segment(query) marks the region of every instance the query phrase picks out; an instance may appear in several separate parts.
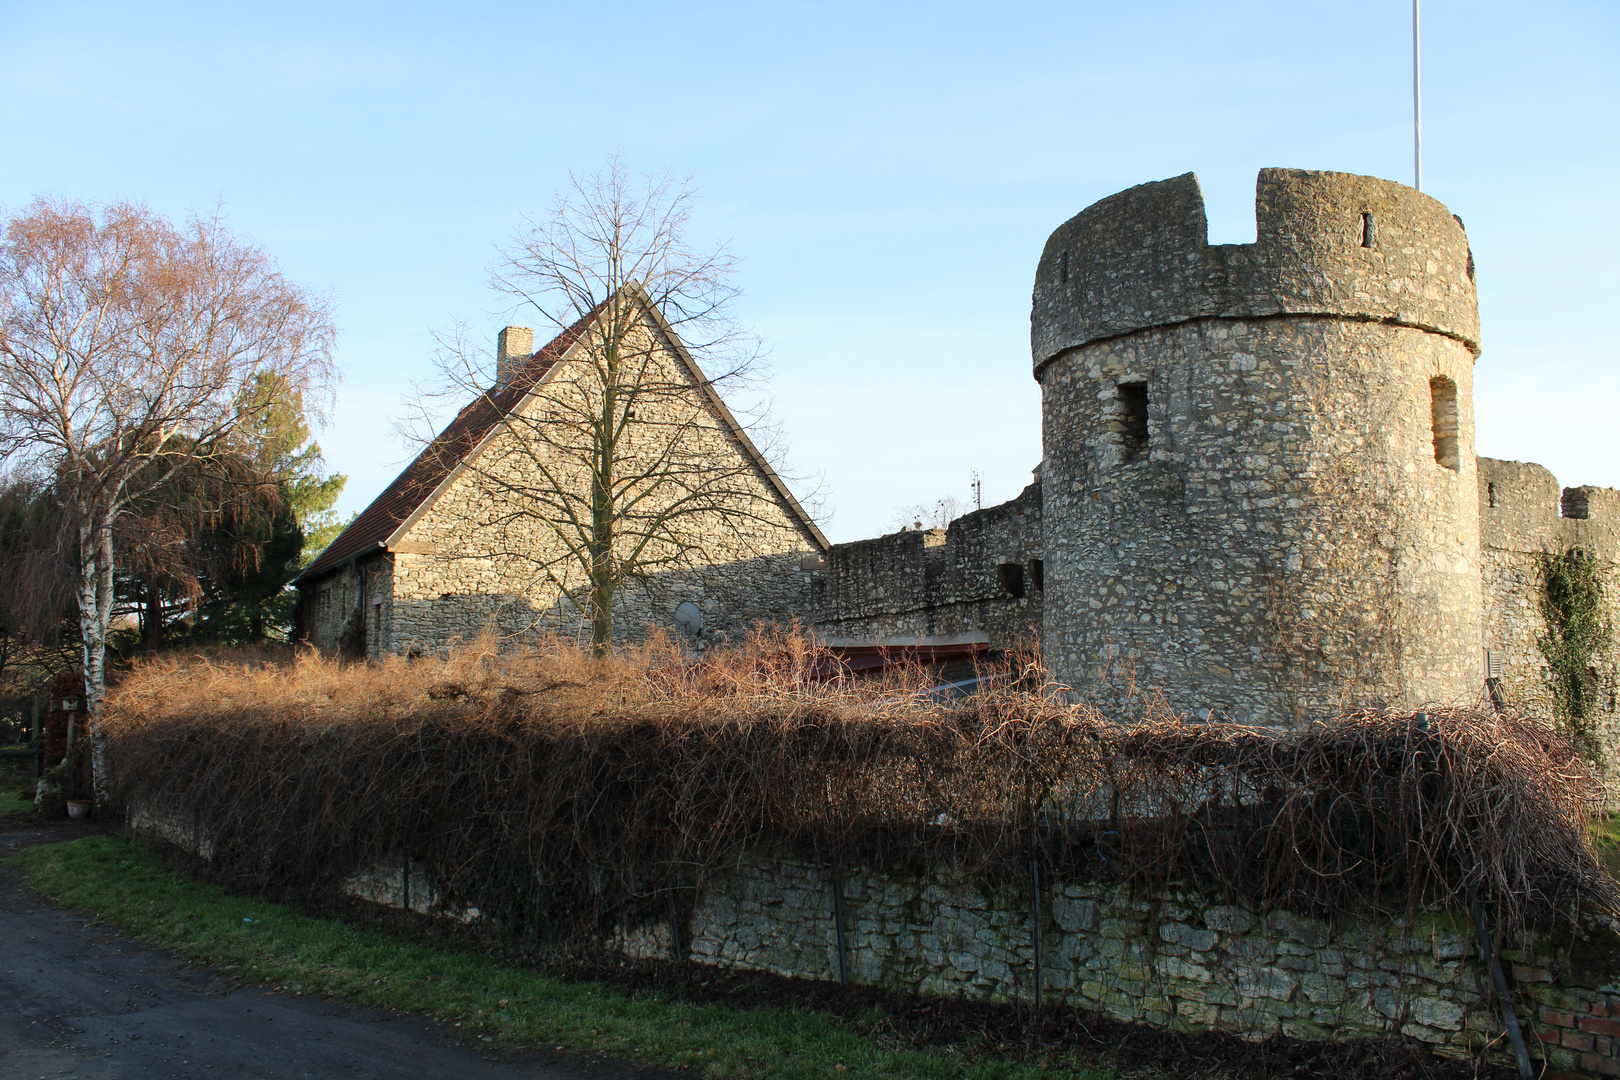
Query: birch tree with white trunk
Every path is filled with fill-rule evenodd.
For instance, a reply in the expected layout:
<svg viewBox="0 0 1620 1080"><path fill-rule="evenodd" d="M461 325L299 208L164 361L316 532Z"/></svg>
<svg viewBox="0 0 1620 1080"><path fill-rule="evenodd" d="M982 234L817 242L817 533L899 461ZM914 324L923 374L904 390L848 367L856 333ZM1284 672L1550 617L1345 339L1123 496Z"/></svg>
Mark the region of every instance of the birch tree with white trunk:
<svg viewBox="0 0 1620 1080"><path fill-rule="evenodd" d="M123 203L99 207L42 199L7 221L0 245L0 457L12 471L48 482L64 512L66 558L73 560L92 738L105 694L107 636L114 613L115 525L144 498L186 470L206 470L239 451L260 415L277 404L258 390L269 377L320 412L336 377L331 357L336 333L327 302L284 278L271 256L230 232L217 217L193 215L179 225L141 206Z"/></svg>

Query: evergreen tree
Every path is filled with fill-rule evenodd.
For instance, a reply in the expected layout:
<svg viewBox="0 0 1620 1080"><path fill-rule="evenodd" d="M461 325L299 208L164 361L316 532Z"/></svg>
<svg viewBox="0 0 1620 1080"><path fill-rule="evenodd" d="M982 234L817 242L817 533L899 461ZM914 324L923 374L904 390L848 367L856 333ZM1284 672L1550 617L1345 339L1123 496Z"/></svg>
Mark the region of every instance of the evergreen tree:
<svg viewBox="0 0 1620 1080"><path fill-rule="evenodd" d="M287 639L297 601L287 584L342 527L331 508L347 480L342 474L326 475L319 445L312 441L300 398L266 375L253 390L267 400L254 408L256 422L242 427L227 468L214 467L205 477L180 471L132 514L123 533L124 549L132 553L120 582L126 606L139 614L140 640L147 651L159 648L165 641L234 644Z"/></svg>

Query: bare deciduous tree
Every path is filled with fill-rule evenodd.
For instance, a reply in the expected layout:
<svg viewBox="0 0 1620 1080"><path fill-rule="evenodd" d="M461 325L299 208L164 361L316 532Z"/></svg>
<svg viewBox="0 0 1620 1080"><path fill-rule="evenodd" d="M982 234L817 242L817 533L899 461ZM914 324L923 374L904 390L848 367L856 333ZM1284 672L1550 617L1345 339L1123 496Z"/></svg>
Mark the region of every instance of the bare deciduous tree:
<svg viewBox="0 0 1620 1080"><path fill-rule="evenodd" d="M239 457L254 419L276 404L259 390L268 376L309 402L324 401L334 378L331 356L335 331L326 303L284 278L268 255L229 232L217 217L194 216L179 226L143 207L121 203L98 209L41 199L7 223L0 253L0 452L19 472L47 479L59 500L75 549L76 594L91 715L99 716L105 682L105 649L114 602L115 526L133 507L186 471L207 470L211 464Z"/></svg>
<svg viewBox="0 0 1620 1080"><path fill-rule="evenodd" d="M898 509L890 517L890 526L898 531L947 528L951 522L969 512L971 508L967 503L952 496L946 496L930 503L909 505Z"/></svg>
<svg viewBox="0 0 1620 1080"><path fill-rule="evenodd" d="M693 196L689 186L666 179L634 182L615 161L602 174L574 179L545 218L532 220L498 262L493 283L561 335L551 353L535 363L492 372L460 334L444 341L440 366L448 376L439 393L462 396L478 386L479 406L497 410L503 435L465 463L490 508L477 533L460 539L463 557L504 559L525 567L550 586L550 594L588 619L597 655L612 647L615 599L629 582L650 583L662 574L745 559L780 549L783 517L768 484L780 483L767 468L746 427L720 402L719 391L748 381L758 349L729 317L733 257L722 247L700 252L685 237Z"/></svg>

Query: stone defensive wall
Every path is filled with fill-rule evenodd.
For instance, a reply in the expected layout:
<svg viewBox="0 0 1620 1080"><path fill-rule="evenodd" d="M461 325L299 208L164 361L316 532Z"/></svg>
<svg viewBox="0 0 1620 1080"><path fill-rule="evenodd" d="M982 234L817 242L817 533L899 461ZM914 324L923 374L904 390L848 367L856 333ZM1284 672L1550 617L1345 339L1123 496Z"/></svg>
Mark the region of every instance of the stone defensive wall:
<svg viewBox="0 0 1620 1080"><path fill-rule="evenodd" d="M1546 659L1537 642L1548 630L1540 607L1545 594L1540 567L1542 553L1578 550L1597 560L1608 587L1606 616L1612 627L1620 624L1620 490L1594 487L1561 488L1553 474L1538 464L1478 458L1479 507L1484 613L1484 643L1494 659L1496 691L1505 704L1544 716L1556 715ZM1613 647L1596 658L1602 720L1596 733L1609 758L1612 787L1620 738L1620 724L1616 724L1617 658Z"/></svg>
<svg viewBox="0 0 1620 1080"><path fill-rule="evenodd" d="M1255 244L1210 246L1200 188L1191 175L1137 187L1100 201L1055 231L1041 257L1033 293L1031 350L1044 401L1045 657L1053 676L1110 711L1129 710L1140 693L1160 694L1178 711L1276 726L1344 708L1475 702L1481 696L1480 583L1472 379L1479 338L1472 260L1462 224L1434 199L1392 182L1344 174L1268 169L1258 175Z"/></svg>
<svg viewBox="0 0 1620 1080"><path fill-rule="evenodd" d="M814 582L813 616L816 631L833 643L900 643L987 633L992 651L1036 640L1040 635L1045 578L1042 556L1041 485L1037 480L1013 500L964 515L944 529L916 530L833 546L827 553L825 569Z"/></svg>
<svg viewBox="0 0 1620 1080"><path fill-rule="evenodd" d="M1466 1057L1481 1051L1498 1064L1511 1064L1501 1014L1466 915L1403 922L1339 915L1330 922L1282 911L1263 913L1187 887L1147 896L1114 884L1054 883L1032 896L1028 883L865 873L832 874L830 868L761 851L704 895L680 927L678 943L665 924L623 934L618 947L633 957L678 957L722 967L882 986L904 992L996 1001L1033 1000L1037 978L1043 1003L1061 1002L1128 1022L1181 1031L1224 1030L1246 1037L1341 1041L1398 1034L1427 1044L1441 1056ZM1504 956L1533 1058L1559 1075L1620 1076L1620 1015L1620 938L1605 929L1578 944L1548 937Z"/></svg>
<svg viewBox="0 0 1620 1080"><path fill-rule="evenodd" d="M1038 977L1043 1002L1066 1004L1161 1029L1225 1031L1256 1039L1274 1036L1331 1041L1398 1035L1427 1044L1439 1055L1464 1059L1483 1050L1490 1061L1511 1065L1501 1013L1466 914L1404 922L1342 914L1328 921L1282 911L1262 912L1186 886L1152 896L1112 884L1049 881L1035 895L1028 882L845 870L759 849L703 892L677 922L621 928L607 946L634 959L668 959L803 978L881 986L903 992L993 1001L1031 1001ZM1620 1076L1620 936L1595 928L1583 941L1547 935L1502 955L1532 1056L1558 1077ZM480 919L478 911L443 910L432 881L414 865L398 859L355 873L340 886L345 895L463 923ZM208 859L213 848L208 838L166 815L135 809L129 826Z"/></svg>

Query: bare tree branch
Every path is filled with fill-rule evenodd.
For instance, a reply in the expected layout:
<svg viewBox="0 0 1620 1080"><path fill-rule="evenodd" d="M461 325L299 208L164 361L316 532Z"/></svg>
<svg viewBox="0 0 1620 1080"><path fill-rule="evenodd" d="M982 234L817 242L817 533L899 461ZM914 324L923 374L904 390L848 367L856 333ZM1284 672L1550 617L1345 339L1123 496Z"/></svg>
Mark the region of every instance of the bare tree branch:
<svg viewBox="0 0 1620 1080"><path fill-rule="evenodd" d="M480 492L483 518L470 536L458 537L459 557L492 559L524 567L548 586L551 602L570 604L591 622L593 647L599 656L613 644L615 598L631 583L647 584L660 573L721 565L784 550L783 537L795 531L783 504L791 501L742 424L720 401L721 391L747 384L761 352L730 316L735 258L723 247L698 251L686 238L693 191L667 177L634 184L616 160L601 175L573 179L545 218L533 218L493 270L493 284L563 335L556 354L490 373L459 329L441 339L440 363L448 393L476 395L500 416L480 452L451 460ZM440 441L444 454L463 455L466 449Z"/></svg>

